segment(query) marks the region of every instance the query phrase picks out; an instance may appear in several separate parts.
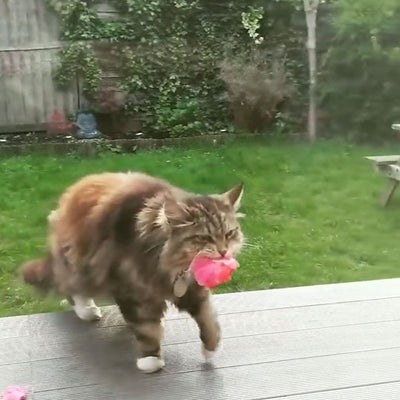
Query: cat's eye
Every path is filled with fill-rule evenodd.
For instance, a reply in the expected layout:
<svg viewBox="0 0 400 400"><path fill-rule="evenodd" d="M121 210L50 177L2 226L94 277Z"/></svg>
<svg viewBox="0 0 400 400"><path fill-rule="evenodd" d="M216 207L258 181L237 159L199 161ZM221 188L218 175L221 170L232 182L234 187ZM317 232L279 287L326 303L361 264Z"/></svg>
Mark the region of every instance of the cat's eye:
<svg viewBox="0 0 400 400"><path fill-rule="evenodd" d="M227 238L225 239L229 239L231 238L236 234L237 230L237 228L236 228L234 229L233 229L227 232L225 236Z"/></svg>
<svg viewBox="0 0 400 400"><path fill-rule="evenodd" d="M214 240L211 235L196 235L196 239L197 239L203 242L213 242Z"/></svg>

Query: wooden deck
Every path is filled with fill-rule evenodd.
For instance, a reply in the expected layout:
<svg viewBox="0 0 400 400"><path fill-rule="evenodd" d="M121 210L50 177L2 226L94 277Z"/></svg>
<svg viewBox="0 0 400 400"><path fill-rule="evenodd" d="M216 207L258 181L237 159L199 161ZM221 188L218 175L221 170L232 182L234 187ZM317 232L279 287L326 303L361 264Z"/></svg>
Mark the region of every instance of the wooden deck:
<svg viewBox="0 0 400 400"><path fill-rule="evenodd" d="M119 313L112 307L106 308L104 319L96 325L81 322L70 313L33 315L0 319L0 391L9 385L25 384L33 388L29 399L42 400L126 400L177 400L180 396L184 399L241 400L281 399L290 400L355 400L366 399L400 400L400 279L387 280L230 294L214 297L223 331L223 345L212 366L203 364L196 326L186 315L171 312L167 320L164 349L167 366L163 372L152 375L141 375L136 369L133 356L134 350L129 333Z"/></svg>

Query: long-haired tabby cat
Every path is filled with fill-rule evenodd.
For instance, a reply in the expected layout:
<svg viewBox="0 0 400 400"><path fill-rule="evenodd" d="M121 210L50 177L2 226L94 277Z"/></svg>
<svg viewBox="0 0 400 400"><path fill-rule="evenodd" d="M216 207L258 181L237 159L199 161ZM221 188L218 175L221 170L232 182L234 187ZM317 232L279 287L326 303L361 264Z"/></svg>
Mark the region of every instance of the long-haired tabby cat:
<svg viewBox="0 0 400 400"><path fill-rule="evenodd" d="M44 291L54 290L68 299L78 317L85 320L96 320L101 318L101 312L92 299L99 295L111 295L119 307L125 319L131 326L138 343L137 367L144 372L154 372L165 366L161 356L162 320L167 301L174 303L179 309L189 312L198 324L205 357L210 357L217 347L220 339L220 329L209 298L209 291L194 281L188 268L193 258L200 253L214 258L228 253L234 255L241 249L243 238L237 218L243 187L239 185L223 194L204 196L191 194L164 181L141 173L105 173L85 177L67 189L59 200L58 208L49 215L48 255L45 259L29 261L22 266L21 270L24 281Z"/></svg>

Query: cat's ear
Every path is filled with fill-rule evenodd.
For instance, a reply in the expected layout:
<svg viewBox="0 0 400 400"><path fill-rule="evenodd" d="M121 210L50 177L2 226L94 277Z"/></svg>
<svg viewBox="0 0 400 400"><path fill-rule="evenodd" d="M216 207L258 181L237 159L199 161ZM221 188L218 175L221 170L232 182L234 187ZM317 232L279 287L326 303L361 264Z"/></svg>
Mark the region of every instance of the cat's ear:
<svg viewBox="0 0 400 400"><path fill-rule="evenodd" d="M156 197L147 201L146 205L138 215L137 220L137 226L141 235L144 236L153 232L155 228L160 228L165 232L169 232L172 226L180 226L186 218L186 212L180 203L170 198L165 199L165 198Z"/></svg>
<svg viewBox="0 0 400 400"><path fill-rule="evenodd" d="M159 211L156 222L158 225L167 230L172 226L178 227L188 225L188 220L189 212L185 204L172 199L166 199Z"/></svg>
<svg viewBox="0 0 400 400"><path fill-rule="evenodd" d="M222 193L222 198L237 212L240 207L240 205L244 190L244 184L240 183L228 191L223 194Z"/></svg>

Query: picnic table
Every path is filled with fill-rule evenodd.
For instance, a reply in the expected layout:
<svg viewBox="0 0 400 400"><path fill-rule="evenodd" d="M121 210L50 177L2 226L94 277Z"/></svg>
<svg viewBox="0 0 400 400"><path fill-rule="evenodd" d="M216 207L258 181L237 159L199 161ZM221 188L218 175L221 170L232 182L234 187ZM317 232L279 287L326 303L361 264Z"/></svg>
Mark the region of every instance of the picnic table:
<svg viewBox="0 0 400 400"><path fill-rule="evenodd" d="M69 312L10 317L0 319L0 391L10 385L26 384L32 388L28 400L174 400L181 398L188 400L260 400L264 399L295 400L373 400L377 399L396 400L400 399L400 279L385 280L246 292L213 296L223 333L222 347L212 364L205 364L201 359L198 331L194 322L184 314L172 309L167 315L164 345L166 364L164 371L151 375L145 375L137 371L134 360L135 349L130 332L117 309L112 306L104 308L104 319L93 324L83 322Z"/></svg>
<svg viewBox="0 0 400 400"><path fill-rule="evenodd" d="M366 159L372 161L376 171L388 179L388 183L387 187L384 191L381 196L380 203L383 207L386 207L398 187L400 180L400 155L390 155L386 156L367 156Z"/></svg>
<svg viewBox="0 0 400 400"><path fill-rule="evenodd" d="M388 205L390 201L398 187L400 182L400 155L388 155L386 156L367 156L366 159L372 161L374 167L377 172L388 179L388 183L387 187L382 194L379 202L384 208ZM392 124L392 129L400 131L400 124Z"/></svg>

